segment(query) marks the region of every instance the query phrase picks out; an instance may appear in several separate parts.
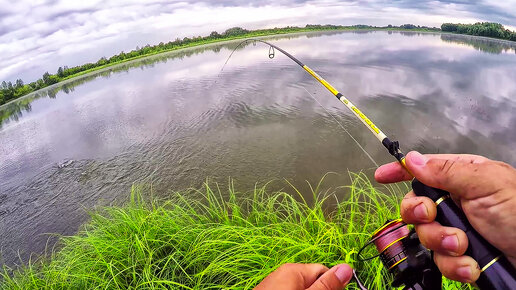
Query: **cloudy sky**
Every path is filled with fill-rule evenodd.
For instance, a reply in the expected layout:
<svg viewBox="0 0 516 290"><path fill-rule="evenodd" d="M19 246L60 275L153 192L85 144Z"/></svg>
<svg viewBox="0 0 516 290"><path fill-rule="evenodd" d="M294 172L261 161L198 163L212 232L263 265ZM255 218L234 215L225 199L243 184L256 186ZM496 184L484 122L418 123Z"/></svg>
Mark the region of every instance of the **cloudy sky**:
<svg viewBox="0 0 516 290"><path fill-rule="evenodd" d="M88 0L84 1L70 0L0 0L0 80L13 80L20 78L27 82L37 79L46 71L54 73L60 65L72 66L95 61L104 56L108 57L121 51L128 51L138 46L168 41L180 37L209 34L213 30L222 31L233 26L241 26L249 29L291 25L320 24L340 24L344 25L361 24L379 25L412 23L420 25L439 26L444 22L454 22L471 23L479 21L492 21L502 23L508 28L516 30L516 0L393 0L361 0L351 1L317 0L312 1L298 0L255 0L239 1L235 0L205 1L186 0L180 1L150 0Z"/></svg>

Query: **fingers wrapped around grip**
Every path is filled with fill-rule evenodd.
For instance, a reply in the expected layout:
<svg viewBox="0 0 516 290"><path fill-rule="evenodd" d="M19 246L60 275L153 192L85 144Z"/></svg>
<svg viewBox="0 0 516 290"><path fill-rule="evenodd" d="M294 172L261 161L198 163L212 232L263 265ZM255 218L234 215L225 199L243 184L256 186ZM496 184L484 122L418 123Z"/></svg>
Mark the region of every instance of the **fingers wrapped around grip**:
<svg viewBox="0 0 516 290"><path fill-rule="evenodd" d="M448 255L444 255L439 253L434 253L434 261L437 266L442 274L449 279L466 283L474 283L479 277L481 273L479 266L475 260L468 256L453 257Z"/></svg>
<svg viewBox="0 0 516 290"><path fill-rule="evenodd" d="M401 215L404 222L416 225L416 230L419 238L422 244L429 249L434 251L453 256L459 256L464 254L468 246L468 240L466 235L462 230L452 227L445 227L434 221L437 211L434 202L430 199L426 197L416 197L413 192L409 192L403 200L401 206Z"/></svg>
<svg viewBox="0 0 516 290"><path fill-rule="evenodd" d="M435 204L430 198L426 197L419 197L415 195L413 191L410 191L405 197L402 201L401 206L401 216L404 222L409 224L413 224L428 223L434 221L436 217L437 211Z"/></svg>
<svg viewBox="0 0 516 290"><path fill-rule="evenodd" d="M464 256L468 246L468 240L466 235L462 230L452 227L445 227L435 221L437 210L435 203L430 199L426 197L418 197L411 191L406 195L401 204L401 215L404 222L414 224L420 241L424 246L434 252L434 261L444 276L450 279L467 283L471 283L477 280L480 274L477 263L470 256Z"/></svg>
<svg viewBox="0 0 516 290"><path fill-rule="evenodd" d="M420 242L427 248L444 255L455 256L461 256L466 252L468 245L468 240L466 235L462 230L452 227L445 227L436 222L416 225L416 229Z"/></svg>

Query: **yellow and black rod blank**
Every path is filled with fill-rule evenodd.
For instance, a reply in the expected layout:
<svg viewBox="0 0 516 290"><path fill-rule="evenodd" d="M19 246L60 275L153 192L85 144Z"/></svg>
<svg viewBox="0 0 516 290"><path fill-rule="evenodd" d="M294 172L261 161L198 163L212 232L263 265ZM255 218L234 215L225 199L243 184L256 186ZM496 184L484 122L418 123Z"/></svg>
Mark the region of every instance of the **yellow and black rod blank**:
<svg viewBox="0 0 516 290"><path fill-rule="evenodd" d="M469 245L466 254L475 259L481 268L482 273L477 283L480 288L487 290L516 289L516 271L503 254L480 236L469 223L465 215L451 199L449 193L442 190L430 187L414 179L412 186L416 195L429 197L436 203L438 211L436 220L443 225L458 228L466 232L469 240ZM360 120L401 164L406 169L405 159L397 141L392 141L362 112L348 99L339 92L318 74L289 53L275 45L259 39L247 39L237 46L237 47L244 43L253 41L263 43L273 48L269 53L269 57L274 57L274 48L288 57L299 65L314 78L333 94L338 99Z"/></svg>

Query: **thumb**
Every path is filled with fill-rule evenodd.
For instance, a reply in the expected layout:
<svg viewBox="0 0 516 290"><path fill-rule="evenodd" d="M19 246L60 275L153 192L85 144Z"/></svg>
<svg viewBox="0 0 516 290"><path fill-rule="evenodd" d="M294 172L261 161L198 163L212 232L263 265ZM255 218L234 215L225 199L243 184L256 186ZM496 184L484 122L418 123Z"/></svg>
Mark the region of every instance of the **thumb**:
<svg viewBox="0 0 516 290"><path fill-rule="evenodd" d="M340 290L344 288L350 281L352 277L352 269L349 265L345 264L340 264L333 267L325 273L310 286L307 290Z"/></svg>
<svg viewBox="0 0 516 290"><path fill-rule="evenodd" d="M451 192L463 198L474 198L476 195L487 192L492 192L497 185L492 182L493 178L489 176L495 170L491 161L480 156L476 156L464 158L459 155L450 155L443 157L429 155L425 156L416 151L408 152L405 160L409 171L413 174L416 179L429 186L437 188ZM478 159L472 158L478 157Z"/></svg>

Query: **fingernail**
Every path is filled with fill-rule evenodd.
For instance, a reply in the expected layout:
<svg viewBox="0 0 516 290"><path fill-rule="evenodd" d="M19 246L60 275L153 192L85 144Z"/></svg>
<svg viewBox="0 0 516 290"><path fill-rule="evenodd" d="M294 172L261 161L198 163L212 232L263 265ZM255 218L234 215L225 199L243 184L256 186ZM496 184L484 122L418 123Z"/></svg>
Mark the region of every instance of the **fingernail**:
<svg viewBox="0 0 516 290"><path fill-rule="evenodd" d="M352 270L350 266L346 264L340 264L342 265L338 265L336 270L335 273L340 282L346 282L350 280L352 275Z"/></svg>
<svg viewBox="0 0 516 290"><path fill-rule="evenodd" d="M465 280L471 280L472 275L472 271L470 267L471 266L465 266L458 268L456 272L458 276Z"/></svg>
<svg viewBox="0 0 516 290"><path fill-rule="evenodd" d="M448 235L450 236L445 236L442 240L442 247L447 250L451 252L455 253L458 251L459 245L458 237L455 235Z"/></svg>
<svg viewBox="0 0 516 290"><path fill-rule="evenodd" d="M416 151L413 151L409 156L410 160L408 161L413 165L419 166L423 166L427 163L428 159L427 157L423 155Z"/></svg>
<svg viewBox="0 0 516 290"><path fill-rule="evenodd" d="M423 220L427 219L428 215L428 211L424 203L422 203L418 205L414 208L414 215L417 219L422 220Z"/></svg>

